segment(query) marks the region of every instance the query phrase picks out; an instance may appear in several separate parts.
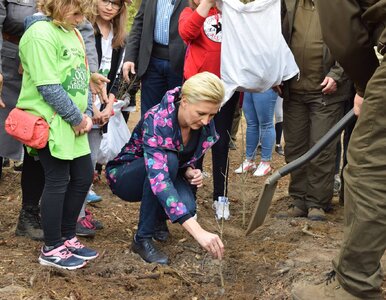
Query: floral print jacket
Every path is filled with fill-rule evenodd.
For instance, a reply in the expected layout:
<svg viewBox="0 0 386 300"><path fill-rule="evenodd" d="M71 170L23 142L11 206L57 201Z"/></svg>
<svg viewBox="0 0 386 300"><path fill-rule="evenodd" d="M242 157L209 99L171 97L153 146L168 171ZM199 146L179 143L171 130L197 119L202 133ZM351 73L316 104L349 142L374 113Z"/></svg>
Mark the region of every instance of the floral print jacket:
<svg viewBox="0 0 386 300"><path fill-rule="evenodd" d="M117 166L127 165L131 162L139 158L144 157L146 169L153 193L157 196L166 213L171 221L175 222L185 215L189 214L183 199L180 198L169 176L166 150L179 152L183 150L182 138L177 118L177 110L175 104L180 98L180 88L178 87L167 92L160 103L148 111L141 119L135 128L129 141L122 149L116 158L108 163L109 170L107 179L109 183L114 182L119 174L118 168L113 167ZM193 156L187 163L183 164L180 168L185 168L189 166L194 167L196 161L211 147L216 143L219 138L212 120L209 124L203 127L200 134L198 146Z"/></svg>

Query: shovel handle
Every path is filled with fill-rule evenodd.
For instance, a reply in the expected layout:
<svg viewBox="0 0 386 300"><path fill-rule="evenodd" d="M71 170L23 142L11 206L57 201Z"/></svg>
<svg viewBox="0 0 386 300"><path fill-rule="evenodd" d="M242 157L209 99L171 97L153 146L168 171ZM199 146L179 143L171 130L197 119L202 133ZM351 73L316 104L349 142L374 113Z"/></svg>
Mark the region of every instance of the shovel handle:
<svg viewBox="0 0 386 300"><path fill-rule="evenodd" d="M316 156L342 132L346 126L355 120L354 110L352 108L347 114L326 133L314 146L301 156L295 160L289 163L278 170L277 171L280 175L282 177L287 175L298 168L311 160Z"/></svg>

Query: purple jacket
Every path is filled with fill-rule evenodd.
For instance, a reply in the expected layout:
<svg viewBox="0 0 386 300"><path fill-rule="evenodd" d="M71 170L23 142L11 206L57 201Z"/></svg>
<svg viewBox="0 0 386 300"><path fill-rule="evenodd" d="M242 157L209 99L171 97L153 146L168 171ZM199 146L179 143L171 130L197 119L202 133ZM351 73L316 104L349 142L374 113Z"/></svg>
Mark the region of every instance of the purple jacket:
<svg viewBox="0 0 386 300"><path fill-rule="evenodd" d="M180 88L178 87L167 92L160 103L149 110L141 119L135 128L129 141L122 149L116 158L108 163L106 169L108 169L107 179L114 193L112 182L115 182L122 169L114 166L128 165L133 161L144 156L146 169L153 193L157 196L166 213L171 221L175 222L180 218L189 213L183 199L180 198L169 176L166 150L179 152L183 150L183 146L181 133L177 118L177 113L175 102L179 100L180 96ZM179 167L183 168L190 166L194 168L195 163L206 151L216 143L219 138L212 120L208 125L203 127L199 139L199 144L191 160Z"/></svg>

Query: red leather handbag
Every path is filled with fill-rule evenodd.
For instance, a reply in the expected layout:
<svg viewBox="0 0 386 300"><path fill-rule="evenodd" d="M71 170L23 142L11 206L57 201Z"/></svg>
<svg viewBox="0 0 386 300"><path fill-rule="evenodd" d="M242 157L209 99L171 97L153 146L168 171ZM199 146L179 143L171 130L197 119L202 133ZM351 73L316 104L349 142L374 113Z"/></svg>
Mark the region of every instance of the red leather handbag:
<svg viewBox="0 0 386 300"><path fill-rule="evenodd" d="M9 114L5 122L5 129L7 133L24 144L32 148L41 149L45 147L47 143L49 135L49 124L41 117L36 116L32 114L22 110L18 108L14 108Z"/></svg>

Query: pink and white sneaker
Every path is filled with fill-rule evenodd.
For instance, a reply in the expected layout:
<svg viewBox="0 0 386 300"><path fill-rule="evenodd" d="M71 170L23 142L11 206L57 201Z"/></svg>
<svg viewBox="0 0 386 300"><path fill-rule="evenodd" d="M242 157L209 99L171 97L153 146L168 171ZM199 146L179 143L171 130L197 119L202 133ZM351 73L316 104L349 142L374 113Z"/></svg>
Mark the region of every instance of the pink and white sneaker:
<svg viewBox="0 0 386 300"><path fill-rule="evenodd" d="M55 248L51 250L47 251L44 250L44 246L42 247L40 256L39 257L39 264L46 266L50 266L63 269L72 270L76 269L81 268L86 265L86 261L79 257L74 256L64 244L60 246Z"/></svg>
<svg viewBox="0 0 386 300"><path fill-rule="evenodd" d="M270 162L267 162L261 161L254 173L253 172L253 176L255 176L259 177L264 176L268 174L272 171L272 169L270 165Z"/></svg>
<svg viewBox="0 0 386 300"><path fill-rule="evenodd" d="M240 174L256 169L256 165L254 161L248 160L246 159L235 171L236 174Z"/></svg>

